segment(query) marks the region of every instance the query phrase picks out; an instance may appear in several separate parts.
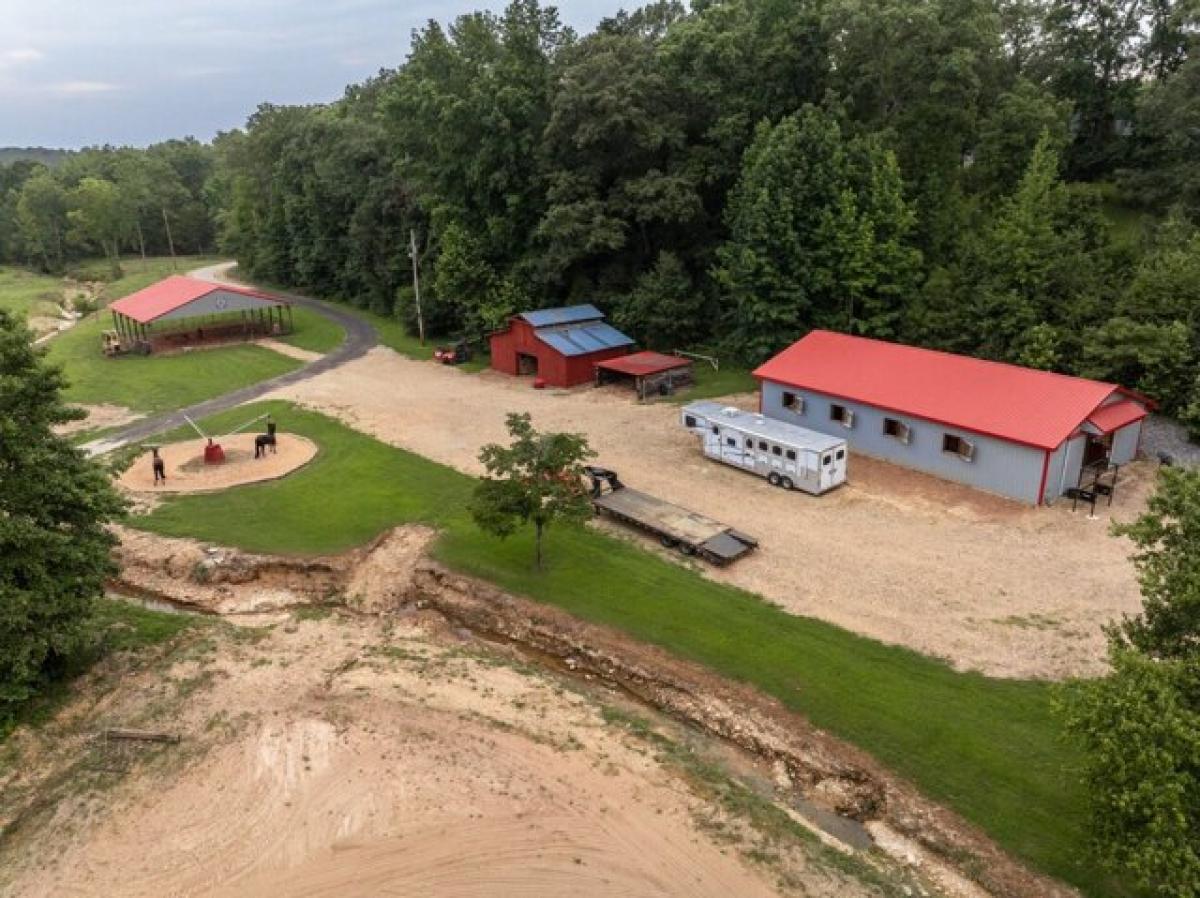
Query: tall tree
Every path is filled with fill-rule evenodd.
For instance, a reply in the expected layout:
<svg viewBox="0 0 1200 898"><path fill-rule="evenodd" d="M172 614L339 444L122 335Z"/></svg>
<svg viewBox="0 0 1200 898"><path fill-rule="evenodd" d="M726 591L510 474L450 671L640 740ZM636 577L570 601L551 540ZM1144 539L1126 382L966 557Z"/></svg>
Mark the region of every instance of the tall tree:
<svg viewBox="0 0 1200 898"><path fill-rule="evenodd" d="M29 178L24 184L17 200L16 211L18 228L30 255L39 259L45 271L54 273L62 269L65 253L65 240L68 223L68 204L66 192L50 172L44 170Z"/></svg>
<svg viewBox="0 0 1200 898"><path fill-rule="evenodd" d="M1111 672L1103 678L1068 685L1062 703L1068 728L1084 750L1083 776L1090 796L1096 857L1107 868L1130 876L1150 893L1171 898L1196 898L1200 893L1200 471L1164 466L1145 512L1132 523L1114 525L1113 533L1131 538L1144 602L1143 612L1109 629Z"/></svg>
<svg viewBox="0 0 1200 898"><path fill-rule="evenodd" d="M52 430L55 426L79 418L81 413L67 408L60 397L64 377L32 348L29 330L9 313L0 309L0 728L18 706L33 695L42 679L86 641L88 615L92 599L101 594L111 567L109 552L115 540L103 526L121 513L124 505L114 491L105 472Z"/></svg>
<svg viewBox="0 0 1200 898"><path fill-rule="evenodd" d="M121 243L130 234L132 221L131 208L115 184L110 181L89 177L83 179L75 189L70 192L68 219L71 223L73 236L81 243L90 244L100 248L109 264L113 279L121 276L119 252Z"/></svg>
<svg viewBox="0 0 1200 898"><path fill-rule="evenodd" d="M905 295L913 288L919 257L906 242L914 217L904 200L895 159L872 139L845 139L836 117L811 105L775 125L762 122L743 162L743 173L730 198L727 213L730 240L719 249L715 277L724 294L731 339L753 359L765 357L810 327L822 326L886 336L894 332Z"/></svg>

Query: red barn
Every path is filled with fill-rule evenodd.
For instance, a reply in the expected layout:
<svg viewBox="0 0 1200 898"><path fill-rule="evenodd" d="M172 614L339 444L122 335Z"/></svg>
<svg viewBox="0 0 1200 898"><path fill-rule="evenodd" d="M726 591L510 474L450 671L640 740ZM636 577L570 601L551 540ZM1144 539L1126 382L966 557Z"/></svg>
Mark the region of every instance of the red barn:
<svg viewBox="0 0 1200 898"><path fill-rule="evenodd" d="M535 375L551 386L567 387L592 382L595 377L595 366L599 362L627 354L635 341L605 322L603 313L589 303L570 307L540 310L522 313L512 318L507 329L493 334L490 339L491 365L496 370L512 375Z"/></svg>

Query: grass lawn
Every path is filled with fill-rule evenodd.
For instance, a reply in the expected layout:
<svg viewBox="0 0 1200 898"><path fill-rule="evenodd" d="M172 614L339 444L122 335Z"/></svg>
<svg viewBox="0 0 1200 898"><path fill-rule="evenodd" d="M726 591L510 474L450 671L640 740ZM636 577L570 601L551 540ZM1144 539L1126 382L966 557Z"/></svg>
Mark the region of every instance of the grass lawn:
<svg viewBox="0 0 1200 898"><path fill-rule="evenodd" d="M252 345L240 345L158 356L130 355L109 359L101 353L101 332L109 326L107 313L102 311L87 318L49 343L49 359L64 368L69 384L65 394L68 401L83 404L113 403L146 413L152 413L184 407L295 369L303 363L265 348Z"/></svg>
<svg viewBox="0 0 1200 898"><path fill-rule="evenodd" d="M280 341L313 352L326 353L334 349L344 341L345 330L337 323L307 308L296 305L292 307L292 316L295 330L292 334L280 337Z"/></svg>
<svg viewBox="0 0 1200 898"><path fill-rule="evenodd" d="M408 521L428 522L444 529L434 554L447 565L586 618L615 627L761 689L829 731L856 744L991 834L996 840L1040 870L1073 883L1094 897L1128 894L1098 874L1086 851L1084 795L1072 774L1079 760L1060 739L1049 685L956 673L944 664L904 649L881 644L819 621L790 615L747 593L712 582L626 542L581 527L550 530L547 571L534 573L529 533L501 541L480 533L463 510L474 481L462 474L357 433L325 417L280 403L269 403L282 428L306 434L323 449L311 465L283 480L212 494L167 498L150 516L133 520L137 526L168 535L191 536L260 552L331 553L363 543L390 525ZM243 408L213 419L211 430L256 413Z"/></svg>
<svg viewBox="0 0 1200 898"><path fill-rule="evenodd" d="M62 283L60 279L35 273L26 269L6 266L0 266L0 308L11 312L23 319L28 316L58 316L58 302L62 296Z"/></svg>
<svg viewBox="0 0 1200 898"><path fill-rule="evenodd" d="M673 402L684 404L694 401L736 394L755 392L758 388L758 383L748 369L730 365L723 365L718 372L705 360L695 360L693 366L695 382L691 387L680 391L671 398Z"/></svg>

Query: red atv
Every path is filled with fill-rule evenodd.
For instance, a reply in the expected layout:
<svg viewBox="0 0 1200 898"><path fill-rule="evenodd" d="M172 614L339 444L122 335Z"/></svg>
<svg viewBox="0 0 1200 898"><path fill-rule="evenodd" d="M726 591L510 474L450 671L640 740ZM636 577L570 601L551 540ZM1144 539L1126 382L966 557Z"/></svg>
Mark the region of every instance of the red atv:
<svg viewBox="0 0 1200 898"><path fill-rule="evenodd" d="M434 359L445 365L457 365L470 361L472 354L471 348L467 341L461 340L452 345L440 346L434 350Z"/></svg>

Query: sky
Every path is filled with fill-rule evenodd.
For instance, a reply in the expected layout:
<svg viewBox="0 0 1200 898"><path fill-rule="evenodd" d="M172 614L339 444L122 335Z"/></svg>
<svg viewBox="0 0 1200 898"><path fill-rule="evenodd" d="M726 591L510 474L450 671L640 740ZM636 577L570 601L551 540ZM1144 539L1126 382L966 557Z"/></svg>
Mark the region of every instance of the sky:
<svg viewBox="0 0 1200 898"><path fill-rule="evenodd" d="M259 103L293 104L331 101L341 96L345 86L402 63L409 48L411 31L433 18L443 22L480 7L501 8L502 0L101 0L0 0L0 146L41 146L71 148L105 143L142 146L159 140L190 135L207 141L219 131L241 126ZM622 6L621 0L558 0L562 21L584 32Z"/></svg>

